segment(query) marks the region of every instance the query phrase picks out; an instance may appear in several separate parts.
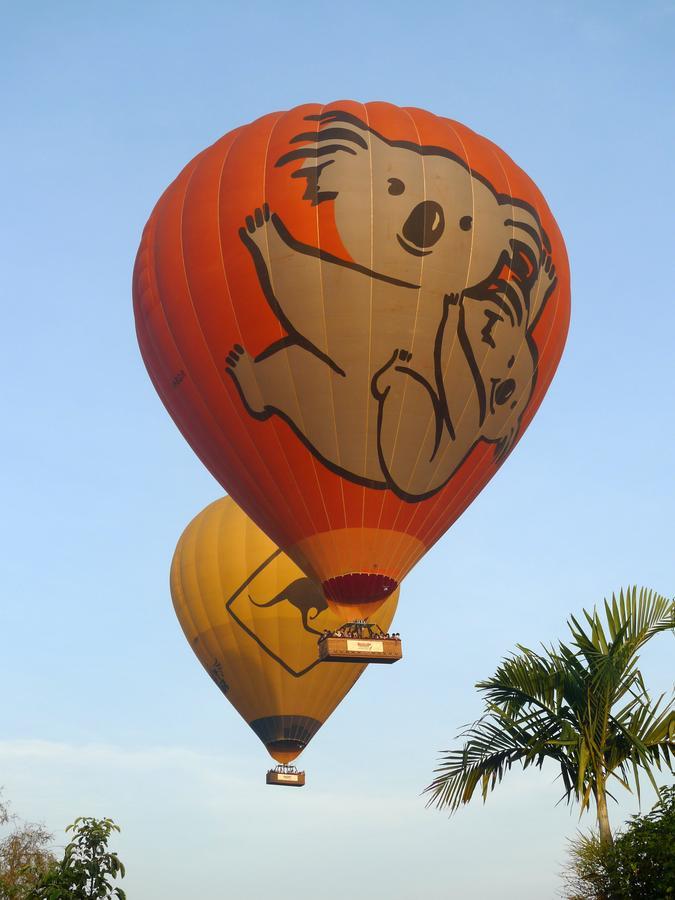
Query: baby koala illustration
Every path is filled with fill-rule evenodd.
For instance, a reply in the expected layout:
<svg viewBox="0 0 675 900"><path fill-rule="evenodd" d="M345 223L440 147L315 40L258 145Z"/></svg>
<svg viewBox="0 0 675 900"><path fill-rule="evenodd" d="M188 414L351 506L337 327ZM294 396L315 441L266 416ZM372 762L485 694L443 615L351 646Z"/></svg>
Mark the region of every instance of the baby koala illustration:
<svg viewBox="0 0 675 900"><path fill-rule="evenodd" d="M376 488L388 488L405 500L418 501L441 489L479 440L493 442L499 459L510 450L532 392L537 358L531 331L556 282L550 245L533 208L506 195L497 194L489 183L446 149L387 139L350 113L335 110L306 118L315 127L290 139L291 148L275 164L280 167L301 163L289 176L305 182L304 198L310 205L332 202L336 228L346 252L344 259L314 245L299 242L265 201L246 218L239 235L251 255L262 290L287 335L253 358L238 344L227 357L227 367L250 414L259 419L279 415L322 463L350 480Z"/></svg>

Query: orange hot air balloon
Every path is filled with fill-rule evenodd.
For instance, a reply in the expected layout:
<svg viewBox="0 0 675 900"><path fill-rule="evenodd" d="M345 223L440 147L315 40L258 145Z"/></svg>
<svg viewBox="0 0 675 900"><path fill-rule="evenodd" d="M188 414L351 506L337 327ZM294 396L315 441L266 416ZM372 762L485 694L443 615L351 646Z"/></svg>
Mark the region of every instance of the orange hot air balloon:
<svg viewBox="0 0 675 900"><path fill-rule="evenodd" d="M209 505L187 526L178 543L171 566L171 591L176 614L193 651L220 689L263 742L274 759L283 764L294 760L362 674L366 665L349 663L336 666L318 661L317 641L323 630L333 630L341 623L327 606L322 589L303 574L244 513L228 496ZM374 619L386 632L393 618L399 592L389 597Z"/></svg>
<svg viewBox="0 0 675 900"><path fill-rule="evenodd" d="M540 405L562 354L569 322L569 269L562 236L540 191L501 149L459 123L416 109L342 101L274 113L229 133L192 160L159 200L144 231L134 271L134 299L138 338L147 369L167 409L202 461L255 522L324 588L328 601L362 615L382 600L468 506L511 451Z"/></svg>

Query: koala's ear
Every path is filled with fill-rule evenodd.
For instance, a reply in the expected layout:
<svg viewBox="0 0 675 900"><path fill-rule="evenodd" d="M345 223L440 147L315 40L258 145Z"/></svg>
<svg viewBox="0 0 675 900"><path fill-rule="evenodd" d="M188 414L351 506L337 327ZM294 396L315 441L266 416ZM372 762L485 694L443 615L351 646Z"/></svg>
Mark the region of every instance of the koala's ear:
<svg viewBox="0 0 675 900"><path fill-rule="evenodd" d="M338 185L339 179L335 160L327 160L318 164L312 164L304 166L292 173L291 178L306 178L306 187L302 198L310 201L314 207L325 200L335 199L339 193Z"/></svg>
<svg viewBox="0 0 675 900"><path fill-rule="evenodd" d="M535 216L524 208L513 207L514 218L505 220L505 226L513 228L513 238L509 241L511 248L510 266L525 296L528 310L528 329L533 326L545 303L557 284L557 279L551 255L551 246L548 237Z"/></svg>
<svg viewBox="0 0 675 900"><path fill-rule="evenodd" d="M343 121L338 112L329 114L330 118L323 118L317 130L299 133L290 140L291 144L303 143L303 145L284 154L276 161L276 167L281 167L302 159L305 164L291 174L291 178L306 178L307 186L303 196L314 205L337 196L340 182L344 183L339 174L341 165L347 163L349 159L368 151L368 142L353 117ZM360 122L362 129L367 127Z"/></svg>

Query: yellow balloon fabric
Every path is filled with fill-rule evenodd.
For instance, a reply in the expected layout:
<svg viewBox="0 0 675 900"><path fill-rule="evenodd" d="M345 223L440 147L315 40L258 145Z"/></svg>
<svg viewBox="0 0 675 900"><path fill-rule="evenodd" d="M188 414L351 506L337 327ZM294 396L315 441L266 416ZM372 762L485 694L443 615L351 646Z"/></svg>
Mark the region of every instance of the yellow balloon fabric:
<svg viewBox="0 0 675 900"><path fill-rule="evenodd" d="M361 675L366 665L319 663L317 640L323 629L335 629L344 622L329 609L321 587L309 579L245 514L228 496L209 505L189 524L178 542L171 568L171 592L177 617L195 654L218 687L255 732L275 760L286 764L297 757ZM387 632L395 612L398 599L398 589L370 619Z"/></svg>

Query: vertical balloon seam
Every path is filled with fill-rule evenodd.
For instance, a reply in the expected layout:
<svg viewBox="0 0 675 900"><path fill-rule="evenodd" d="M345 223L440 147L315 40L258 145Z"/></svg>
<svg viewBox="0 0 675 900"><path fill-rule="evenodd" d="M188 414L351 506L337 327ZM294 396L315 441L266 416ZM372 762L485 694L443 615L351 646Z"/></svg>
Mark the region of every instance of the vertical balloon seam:
<svg viewBox="0 0 675 900"><path fill-rule="evenodd" d="M177 426L182 436L183 430L178 423L177 417L173 415L164 399L164 390L157 371L164 368L164 377L168 379L167 370L162 357L156 350L155 342L145 322L137 321L137 336L143 359L150 379L166 410ZM210 471L217 469L217 463L212 451L207 446L202 446L198 454L195 450L197 456ZM141 314L139 310L138 315L140 320Z"/></svg>
<svg viewBox="0 0 675 900"><path fill-rule="evenodd" d="M357 555L362 561L362 567L365 558L364 547L364 534L363 529L365 518L366 497L369 489L362 484L357 486L361 493L361 529L357 531L359 551ZM368 129L364 137L368 147L368 156L371 168L370 187L370 214L371 230L370 253L370 269L373 270L373 196L372 173L372 155L370 151L371 141L371 134ZM373 284L373 283L371 279L369 290L369 353L372 337ZM369 126L368 113L368 104L360 101L352 102L362 110L362 118ZM346 515L346 529L354 529L358 521L352 518L353 513L351 509L348 521ZM367 459L368 439L368 428L366 428L364 451ZM348 106L352 104L338 102L329 105L339 110L340 105ZM369 404L366 404L366 416L368 417ZM345 570L342 574L349 574ZM339 481L343 481L342 475Z"/></svg>
<svg viewBox="0 0 675 900"><path fill-rule="evenodd" d="M515 217L513 202L513 191L508 171L494 145L491 143L489 146L490 151L502 172L507 185L508 195L511 200L511 220L513 221ZM536 198L532 196L530 188L528 198L521 198L524 202L528 202L535 210L537 218L541 221L541 217L538 210L533 202ZM527 329L526 329L515 355L516 360L527 344ZM537 378L540 356L537 347L537 358L533 373L532 389ZM511 283L513 274L511 269L509 269L507 284ZM511 225L511 233L515 242L515 225ZM505 463L513 448L514 444L508 452L503 461ZM513 412L507 419L507 424L511 422L514 417ZM518 442L522 434L516 435L516 442Z"/></svg>
<svg viewBox="0 0 675 900"><path fill-rule="evenodd" d="M408 520L407 528L412 531L422 539L424 525L429 513L429 508L439 504L445 505L447 502L444 496L444 488L441 488L434 497L416 504ZM441 125L462 147L472 199L472 217L475 217L475 199L471 164L466 146L453 126L451 120L434 116L432 121ZM404 573L408 571L414 564L415 549L401 552L400 564ZM473 229L470 240L470 247L465 280L465 290L469 279L475 234ZM458 336L454 335L451 351L454 350ZM395 519L398 520L399 510ZM434 472L438 470L438 464ZM403 542L399 540L399 546Z"/></svg>
<svg viewBox="0 0 675 900"><path fill-rule="evenodd" d="M277 695L279 699L279 709L284 708L281 700L284 678L288 676L281 667L277 666L274 670L277 691ZM283 647L282 632L283 610L278 607L274 607L277 637L277 645L280 650ZM280 570L280 557L278 556L271 562L276 570ZM277 584L282 585L278 575L277 575ZM265 191L263 196L268 196Z"/></svg>
<svg viewBox="0 0 675 900"><path fill-rule="evenodd" d="M422 294L422 282L424 271L424 257L420 257L420 287L417 292L416 310L410 347L414 346L419 316ZM415 116L410 108L401 108L401 112L408 118L417 138L417 144L422 147L422 140ZM419 154L422 168L423 200L427 201L427 168L424 154ZM392 539L392 559L399 559L401 552L401 546L403 542L402 531L397 539ZM403 502L399 502L390 530L395 531L404 508ZM395 454L398 442L398 435L400 430L403 410L403 404L401 404L393 453ZM421 441L418 450L415 465L419 462L423 447L423 442ZM416 506L410 518L413 519L418 506ZM404 386L404 397L408 387L407 382ZM401 578L405 570L401 569ZM431 426L427 425L427 433Z"/></svg>
<svg viewBox="0 0 675 900"><path fill-rule="evenodd" d="M196 516L188 527L190 539L192 563L191 567L194 572L197 605L207 626L215 652L212 667L220 662L221 666L225 663L224 670L228 670L226 655L212 616L209 600L209 574L203 567L203 558L205 550L205 536L210 539L211 533L209 526L214 513L213 504L210 504L203 515ZM209 542L206 546L206 555L213 553L213 549ZM213 674L209 669L209 674L213 681Z"/></svg>
<svg viewBox="0 0 675 900"><path fill-rule="evenodd" d="M565 285L569 286L570 279L569 264L566 248L555 219L546 201L537 187L537 213L541 219L539 212L539 206L543 207L550 219L552 228L555 232L557 240L555 242L561 257L555 259L556 272L561 273L561 267L563 263L566 277L564 286L562 279L558 278L558 285L549 299L549 303L554 303L553 321L557 322L559 309L563 301L563 292L566 299L566 305L568 309L565 326L565 332L560 353L550 360L547 368L551 368L551 383L562 357L562 353L568 332L570 319L569 310L570 305L569 288L564 292ZM541 368L539 364L544 357L546 348L550 345L554 338L556 328L550 327L541 345L537 344L539 355L536 371L537 374ZM543 401L545 394L538 400L537 409ZM522 433L517 439L515 443L519 443ZM539 315L543 314L543 306L539 313Z"/></svg>
<svg viewBox="0 0 675 900"><path fill-rule="evenodd" d="M226 612L238 630L236 634L241 638L241 646L253 649L250 642L255 643L259 665L258 670L263 671L270 667L269 671L276 672L280 669L286 669L286 664L278 654L270 648L265 643L256 633L256 611L249 607L250 622L246 624L244 613L235 612L233 608L234 601L246 591L249 601L254 601L247 589L261 573L270 574L270 567L277 562L282 552L229 498L233 508L244 520L244 528L240 530L244 545L239 548L245 560L244 566L245 578L230 595L225 603ZM278 704L268 678L265 687L267 707L271 710ZM252 538L257 538L261 544L262 556L256 550L254 545L258 542L249 538L248 532L252 532ZM273 618L278 622L279 614L278 609ZM251 558L255 559L253 565L248 562ZM273 565L272 577L275 581L274 569Z"/></svg>
<svg viewBox="0 0 675 900"><path fill-rule="evenodd" d="M288 714L288 695L294 695L293 684L287 680L296 676L287 671L283 652L288 642L283 633L287 630L281 626L290 624L292 620L279 604L274 610L273 619L276 629L276 647L273 653L266 652L260 644L256 642L257 651L261 670L267 671L266 686L268 690L268 715L283 716L290 727L300 713L295 710ZM247 549L247 560L249 556L248 547L256 544L258 536L262 539L264 554L273 551L273 555L269 558L264 570L271 575L276 589L284 584L286 576L282 574L282 562L292 563L257 527L252 521L247 518L245 526ZM255 621L256 615L253 611L252 616ZM247 563L246 570L251 568ZM259 557L256 552L256 562Z"/></svg>
<svg viewBox="0 0 675 900"><path fill-rule="evenodd" d="M473 201L472 216L475 222L476 215L475 196L473 181L473 172L477 171L481 174L479 170L473 168L467 147L449 120L443 120L446 127L453 132L454 136L458 139L463 149L468 168L468 176L470 180ZM422 527L433 514L437 503L434 498L422 522ZM465 458L463 464L467 463L483 439L479 437ZM469 404L468 398L458 419L456 426L458 430ZM467 289L470 277L471 267L471 260L470 260L465 281L465 287L463 293ZM486 346L483 357L480 361L476 360L477 365L480 369L488 354ZM492 151L492 146L489 142L485 141L482 146ZM475 230L472 229L471 248L473 252ZM461 495L462 489L460 480L459 490L455 496ZM462 471L460 466L456 476ZM434 471L438 471L438 463ZM457 339L455 335L454 346Z"/></svg>
<svg viewBox="0 0 675 900"><path fill-rule="evenodd" d="M417 301L411 341L414 346L417 333L422 296L422 286L424 277L425 257L420 257L420 266L419 275L420 287L417 292ZM425 203L428 198L428 186L427 182L428 170L425 154L419 154L422 168L423 199ZM409 119L416 136L416 143L421 147L422 141L417 121L409 109L402 108L401 112ZM393 455L398 450L398 437L401 427L403 404L400 409ZM423 443L420 441L414 468L416 467L422 454ZM396 520L397 522L402 508L402 504L397 511ZM404 397L410 384L404 383Z"/></svg>
<svg viewBox="0 0 675 900"><path fill-rule="evenodd" d="M471 191L472 203L472 220L476 222L476 204L473 177L474 168L472 164L469 149L451 120L438 118L439 123L461 146L466 167L466 173ZM474 247L476 229L472 227L471 232L469 256L467 264L464 288L460 294L464 294L469 284ZM459 426L466 411L469 400L467 400L458 420L454 424L455 429L459 433ZM459 340L458 335L453 335L452 350L454 350ZM433 470L432 481L440 467L440 459ZM450 355L443 371L443 376L447 374L450 359ZM435 495L437 496L442 492L443 488ZM472 449L465 459L474 451ZM459 468L454 477L459 473Z"/></svg>
<svg viewBox="0 0 675 900"><path fill-rule="evenodd" d="M192 641L189 630L196 631L195 624L188 610L183 612L187 604L182 587L182 579L180 578L181 554L181 547L182 535L172 557L169 582L170 590L170 594L178 623L189 645L192 649ZM183 624L185 619L187 626Z"/></svg>
<svg viewBox="0 0 675 900"><path fill-rule="evenodd" d="M267 715L276 715L283 716L285 724L284 728L288 730L289 736L299 731L299 718L304 712L295 708L296 701L294 697L290 712L285 698L287 694L287 679L293 677L281 666L276 658L270 660L260 645L257 644L258 657L260 661L260 669L268 672L267 685L269 689ZM277 549L277 554L271 559L265 570L272 572L275 586L282 586L286 576L281 573L281 563L285 560L293 565L289 558L281 553L268 538L263 539L270 546L266 549ZM282 631L282 625L292 623L292 617L285 615L282 609L275 607L274 612L277 640L276 649L281 653L287 641ZM244 529L247 547L246 558L249 558L248 545L255 543L256 532L261 532L247 516ZM246 569L248 572L250 568L247 562ZM292 697L295 692L291 689L290 693Z"/></svg>
<svg viewBox="0 0 675 900"><path fill-rule="evenodd" d="M159 377L155 372L155 368L149 365L148 356L152 356L158 370L163 370L168 382L171 376L167 367L164 355L158 351L156 344L160 339L151 325L147 308L149 304L143 303L139 293L147 291L152 300L153 308L158 310L165 322L165 326L168 332L165 313L160 302L155 261L155 237L159 210L166 201L167 194L179 179L187 176L190 168L194 168L195 159L185 167L174 183L168 188L154 207L144 232L136 262L135 324L143 358L152 382L168 411L168 406L164 400L164 390ZM179 360L183 363L182 357L174 341L174 348ZM139 284L143 279L144 274L147 279L147 285L144 289ZM141 264L140 260L142 255L144 259Z"/></svg>
<svg viewBox="0 0 675 900"><path fill-rule="evenodd" d="M441 502L442 488L434 497L422 503L416 503L408 522L408 529L412 529L414 524L415 533L421 538L425 516L430 505ZM464 152L472 198L472 214L475 214L475 205L469 158L465 146L447 119L442 119L429 113L423 113L426 117L431 118L433 122L442 125L446 130L451 132L453 137L460 143ZM410 549L407 553L404 549L401 561L403 571L407 572L414 564L414 550ZM471 245L467 267L466 284L468 282L474 238L474 234L472 230L471 239ZM453 350L458 337L455 334L452 346Z"/></svg>
<svg viewBox="0 0 675 900"><path fill-rule="evenodd" d="M370 169L370 229L371 233L370 248L370 270L375 272L374 259L374 204L373 181L372 134L369 126L365 136ZM372 373L373 308L374 310L374 280L372 278L369 285L369 322L368 363L367 372ZM370 433L369 423L370 411L370 403L366 403L366 421L363 471L367 471L366 464L368 457ZM365 514L369 489L366 485L361 485L362 498L361 511L361 541L363 546L363 539L365 523ZM370 126L368 104L364 102L362 106L366 125ZM371 391L372 379L371 383L367 385L366 390ZM383 493L382 500L384 506L385 498ZM362 559L366 555L362 553Z"/></svg>
<svg viewBox="0 0 675 900"><path fill-rule="evenodd" d="M241 687L233 676L236 671L236 663L233 664L232 653L227 647L212 615L210 597L214 584L214 576L217 591L221 584L219 568L216 564L215 571L211 571L208 583L203 582L207 574L202 572L204 568L204 556L218 558L220 548L214 543L212 522L218 522L216 501L211 504L190 523L186 532L189 536L191 549L192 567L195 572L195 583L198 590L197 604L200 608L212 636L213 645L217 652L214 665L219 663L228 680L234 687L236 694L240 696ZM225 695L229 701L229 696Z"/></svg>
<svg viewBox="0 0 675 900"><path fill-rule="evenodd" d="M389 555L388 563L390 567L392 576L396 571L396 580L400 582L405 573L401 568L398 559L401 553L400 549L404 539L404 532L399 532L399 538L390 538L388 551ZM396 532L403 509L407 515L410 511L410 505L397 497L397 502L394 517L388 528L393 532ZM418 143L421 144L420 135L414 117L409 109L392 107L393 111L392 119L395 119L400 112L407 116L418 139ZM417 291L415 322L411 339L411 349L414 344L415 334L421 299L421 277L423 270L424 258L420 257L420 286ZM391 500L391 492L388 487L383 493L377 527L380 528L385 508ZM420 154L424 195L426 200L426 171L424 157ZM401 404L393 452L396 452L403 408L403 404ZM393 140L392 134L384 135ZM404 393L407 389L407 383L404 387Z"/></svg>
<svg viewBox="0 0 675 900"><path fill-rule="evenodd" d="M219 442L227 448L232 453L233 449L222 427L211 411L202 391L194 379L189 378L188 382L200 406L205 412L205 417L200 417L202 422L211 422L215 429L216 436L220 438ZM168 191L177 190L184 185L178 183L178 178L170 187L153 211L152 218L154 222L154 238L152 252L152 258L153 266L152 270L155 286L155 298L159 297L155 244L157 237L158 225L163 215L162 202L167 197ZM176 354L185 370L190 369L185 362L185 357L178 343L175 333L163 304L157 300L155 307L163 320L167 336L174 348ZM186 166L181 175L185 175L183 182L191 180L201 156L201 153L194 161L190 169ZM255 480L250 480L253 487L253 493L257 493L258 489ZM185 190L182 192L181 210L185 199ZM148 336L153 336L153 329L147 328ZM185 267L181 246L181 259Z"/></svg>
<svg viewBox="0 0 675 900"><path fill-rule="evenodd" d="M338 464L341 468L342 456L342 451L338 432L334 390L332 373L328 375L328 383L330 388L331 408L335 444L337 452ZM323 324L327 353L331 352L328 341L328 329L326 311L324 283L324 260L319 256L319 275ZM337 482L339 487L342 504L344 527L349 527L344 489L344 481L342 477L337 477ZM318 201L314 206L317 240L317 247L322 248L320 204ZM318 136L326 105L320 105L319 118L316 123L316 132ZM333 539L334 553L337 557L337 548L335 539ZM324 478L335 477L332 473L324 473ZM333 530L334 526L328 517L329 530Z"/></svg>
<svg viewBox="0 0 675 900"><path fill-rule="evenodd" d="M323 725L326 719L324 712L325 705L320 702L320 680L314 676L317 674L316 668L307 672L301 676L301 678L306 701L306 707L303 711L309 714ZM318 642L316 648L316 656L318 660ZM324 664L318 663L319 667Z"/></svg>
<svg viewBox="0 0 675 900"><path fill-rule="evenodd" d="M217 660L218 644L216 636L213 632L204 605L199 577L199 568L197 558L197 543L195 539L195 532L198 528L200 522L195 517L180 537L176 552L180 595L184 599L179 620L193 651L212 681L211 669ZM197 600L195 611L187 601L186 585L191 596ZM207 659L209 655L215 658L210 668ZM192 636L188 633L190 625L192 626ZM201 623L198 615L201 606ZM193 582L191 588L189 582Z"/></svg>
<svg viewBox="0 0 675 900"><path fill-rule="evenodd" d="M229 629L240 660L244 661L248 658L257 657L258 664L255 682L248 681L246 689L250 697L248 708L248 714L259 706L272 712L276 707L274 693L267 677L260 678L258 673L265 672L267 660L263 656L263 652L258 643L235 622ZM226 534L232 531L228 521L234 518L230 509L222 511L218 521L217 542L218 549L217 558L218 573L221 589L223 608L226 616L232 616L227 605L229 601L224 595L233 596L230 585L223 591L227 578L225 570L225 545L227 541ZM249 532L251 521L245 516L243 529L236 529L237 542L236 553L241 557L245 579L260 565L256 557L256 566L250 567ZM246 718L243 711L241 717ZM236 590L241 590L240 584ZM255 718L261 717L256 713Z"/></svg>
<svg viewBox="0 0 675 900"><path fill-rule="evenodd" d="M368 104L364 104L364 119L368 128L366 136L370 168L371 225L371 248L370 269L375 271L374 258L374 233L375 225L374 208L372 136ZM373 371L372 356L373 316L374 301L373 297L374 287L374 282L371 278L370 289L370 313L369 317L370 329L368 368L369 373ZM380 507L377 522L376 529L380 529L385 508L387 504L389 491L386 487L381 493L380 499ZM362 529L365 525L365 517L366 497L371 489L364 485L362 489L363 493L362 518ZM369 436L369 429L366 429L366 438L365 451L367 460ZM385 565L387 569L386 574L393 576L393 572L389 571L390 565L388 561ZM371 382L368 386L368 390L372 390L372 377ZM369 414L370 404L367 405L367 415Z"/></svg>
<svg viewBox="0 0 675 900"><path fill-rule="evenodd" d="M303 445L301 451L309 460L316 484L316 495L320 500L328 527L328 533L332 535L331 520L322 489L322 480L319 474L317 460ZM273 428L279 440L280 449L286 458L289 469L292 473L300 492L300 483L291 464L287 454L287 441L297 441L298 439L285 423L279 423L282 430L285 430L285 440L281 439L277 430L277 423L274 423ZM293 118L293 110L281 114L268 134L262 171L263 177L264 195L266 194L269 148L274 130L278 124L289 118ZM301 429L302 433L306 433L303 417L303 413L299 398L295 376L290 360L285 356L290 379L297 403ZM273 262L272 258L269 253L270 263L270 279L274 285ZM318 532L316 521L310 516L314 534Z"/></svg>
<svg viewBox="0 0 675 900"><path fill-rule="evenodd" d="M179 232L180 236L179 243L187 293L195 325L201 337L204 358L210 360L214 367L216 381L221 387L222 395L231 408L235 408L235 404L227 388L222 374L214 357L208 342L194 301L190 278L189 269L186 263L184 248L184 215L192 178L191 177L184 190ZM247 480L247 489L253 494L258 496L261 507L265 509L269 501L255 479L251 478ZM216 427L225 439L225 443L230 449L232 456L240 457L239 448L231 444L220 421L213 417ZM265 462L259 451L256 443L250 433L244 428L248 444L255 452L262 467L266 468ZM243 133L240 128L235 133L233 138L225 152L221 169L222 171L232 149ZM219 192L215 200L216 209L216 220L219 224ZM283 503L283 495L279 487L278 492L280 499ZM200 154L199 161L204 162L204 155ZM270 477L269 481L276 487L276 482ZM229 296L229 283L227 287Z"/></svg>
<svg viewBox="0 0 675 900"><path fill-rule="evenodd" d="M162 205L166 200L166 192L156 205L147 226L147 238L144 250L145 260L143 268L148 280L147 290L152 299L157 317L163 320L166 337L160 337L156 327L151 325L140 300L136 305L136 326L143 357L148 373L165 407L178 426L182 434L184 432L179 423L185 417L174 415L165 399L165 390L157 372L163 370L164 377L169 381L171 376L165 361L165 355L157 349L157 345L165 340L167 336L183 369L185 363L182 355L173 338L163 306L159 300L159 293L155 260L155 239L159 215ZM196 386L191 384L192 393L196 395L198 404L206 410L206 417L210 418L210 413ZM207 459L213 458L213 453L199 441L200 450ZM190 170L187 165L179 177L185 177Z"/></svg>
<svg viewBox="0 0 675 900"><path fill-rule="evenodd" d="M290 476L290 481L295 484L297 494L306 513L308 521L316 532L316 523L306 502L305 497L285 451L281 437L271 422L261 423L267 426L267 433L272 433L279 447L280 453L286 463ZM240 336L243 336L235 305L232 299L232 295L222 243L222 232L220 212L220 205L221 187L219 187L218 220L219 225L218 231L222 270L228 291L228 298L233 317ZM230 401L243 432L249 435L248 424L244 416L244 410L231 400ZM256 452L261 462L262 467L271 475L264 459L260 454L256 447ZM285 498L279 487L281 506L285 505ZM221 170L220 185L224 176L225 160ZM283 117L283 112L275 114L279 118ZM270 507L265 503L262 508L266 510ZM275 478L270 479L276 484ZM266 518L274 518L267 515Z"/></svg>
<svg viewBox="0 0 675 900"><path fill-rule="evenodd" d="M270 678L264 679L267 696L268 714L280 713L283 708L283 670L275 660L268 668L270 659L258 642L254 642L255 646L254 653L258 656L260 671L268 671ZM245 548L244 553L246 562L245 569L247 577L251 570L250 559L254 557L256 566L260 565L256 548L256 532L261 532L250 518L246 517L243 531ZM263 558L267 558L269 552L273 552L276 548L271 540L265 537L264 542L270 545L263 547ZM279 646L282 647L279 610L275 610L275 621ZM249 635L242 634L242 640L246 639L247 646L251 647L251 639ZM277 567L279 556L270 561L273 566ZM255 610L251 610L251 617L255 623L256 614ZM264 570L269 571L269 563ZM250 600L250 595L247 590L246 595Z"/></svg>
<svg viewBox="0 0 675 900"><path fill-rule="evenodd" d="M269 714L274 712L278 707L276 695L270 677L260 677L260 673L265 673L267 661L260 646L239 624L234 618L228 605L230 600L237 594L243 597L242 585L246 583L255 571L264 571L267 567L263 564L267 554L263 551L263 561L259 560L255 547L250 539L251 519L244 517L244 528L236 528L238 543L237 552L242 557L244 581L237 577L236 592L232 592L233 585L229 584L226 590L221 590L222 600L226 614L232 618L230 629L241 662L246 665L247 660L257 659L256 681L248 680L247 688L250 693L249 714L259 719L260 706ZM219 522L218 537L218 564L219 578L223 586L226 582L224 545L227 533L231 534L236 520L237 506L222 511ZM249 611L255 628L255 610ZM275 670L271 670L272 678Z"/></svg>
<svg viewBox="0 0 675 900"><path fill-rule="evenodd" d="M184 539L185 531L179 540L173 556L170 573L170 592L179 624L191 648L194 653L194 637L190 636L190 629L193 636L198 635L198 628L191 611L188 606L183 586L184 582L182 571L184 564L185 543Z"/></svg>
<svg viewBox="0 0 675 900"><path fill-rule="evenodd" d="M194 629L194 638L198 639L200 644L205 650L210 652L210 646L204 644L204 634L210 630L212 634L211 642L215 648L218 643L210 618L205 607L203 592L200 576L200 562L198 558L198 550L200 543L200 529L204 521L203 517L198 515L193 518L184 532L180 539L181 553L181 563L180 567L181 587L184 597L186 586L197 599L193 609L188 606L188 613L193 623Z"/></svg>
<svg viewBox="0 0 675 900"><path fill-rule="evenodd" d="M257 673L266 673L263 678L257 677L255 684L253 705L258 709L255 718L259 718L260 706L265 711L265 715L274 715L281 706L278 685L273 684L277 672L275 667L268 668L269 659L260 644L237 623L231 629L243 660L257 658ZM245 581L239 584L235 593L231 593L229 588L230 599L237 593L244 598L242 587L256 571L261 573L268 572L268 548L263 546L260 560L256 546L256 527L249 518L244 517L244 527L238 530L241 545L239 549L243 557ZM223 516L219 533L219 543L221 547L225 537L225 520ZM255 631L256 609L250 609L251 630ZM223 578L224 553L220 552L219 559L221 578ZM231 615L227 600L225 607ZM234 520L234 516L230 513L227 518ZM250 598L247 588L245 596ZM270 540L271 549L275 547Z"/></svg>
<svg viewBox="0 0 675 900"><path fill-rule="evenodd" d="M557 224L551 212L541 194L537 186L532 182L534 189L533 196L530 197L529 203L535 211L537 217L544 228L544 217L540 208L543 207L543 212L548 213L554 227L557 231ZM545 355L545 349L549 346L550 337L555 329L550 329L547 337L541 345L537 344L537 352L538 356L534 374L534 384L536 384L537 378L541 367L540 364ZM506 157L513 166L518 168L514 162L499 147L491 146L492 151L505 174L508 184L508 170L503 166L502 157ZM558 283L548 302L555 300L555 310L554 321L557 321L557 315L563 291L563 286L559 278ZM541 284L537 286L537 293L535 296L535 306L536 304L536 299L540 296L540 292L544 290L544 286ZM567 267L566 251L563 244L560 240L560 250L565 256L564 261ZM556 270L560 271L560 265L563 260L555 258ZM517 437L513 447L519 442L525 432L523 430ZM554 374L560 361L561 355L560 355L553 368ZM509 184L509 193L512 197L512 192ZM524 339L521 343L521 348L526 342ZM539 316L543 311L543 307L539 311ZM515 227L513 231L515 235Z"/></svg>
<svg viewBox="0 0 675 900"><path fill-rule="evenodd" d="M204 588L202 582L202 569L199 558L200 536L203 529L205 517L196 516L188 526L182 538L181 578L183 590L187 587L193 599L192 608L190 612L194 622L194 638L198 641L201 653L204 658L203 665L210 679L213 680L211 669L217 662L222 652L208 612L204 598ZM207 658L207 654L214 657L210 664Z"/></svg>

